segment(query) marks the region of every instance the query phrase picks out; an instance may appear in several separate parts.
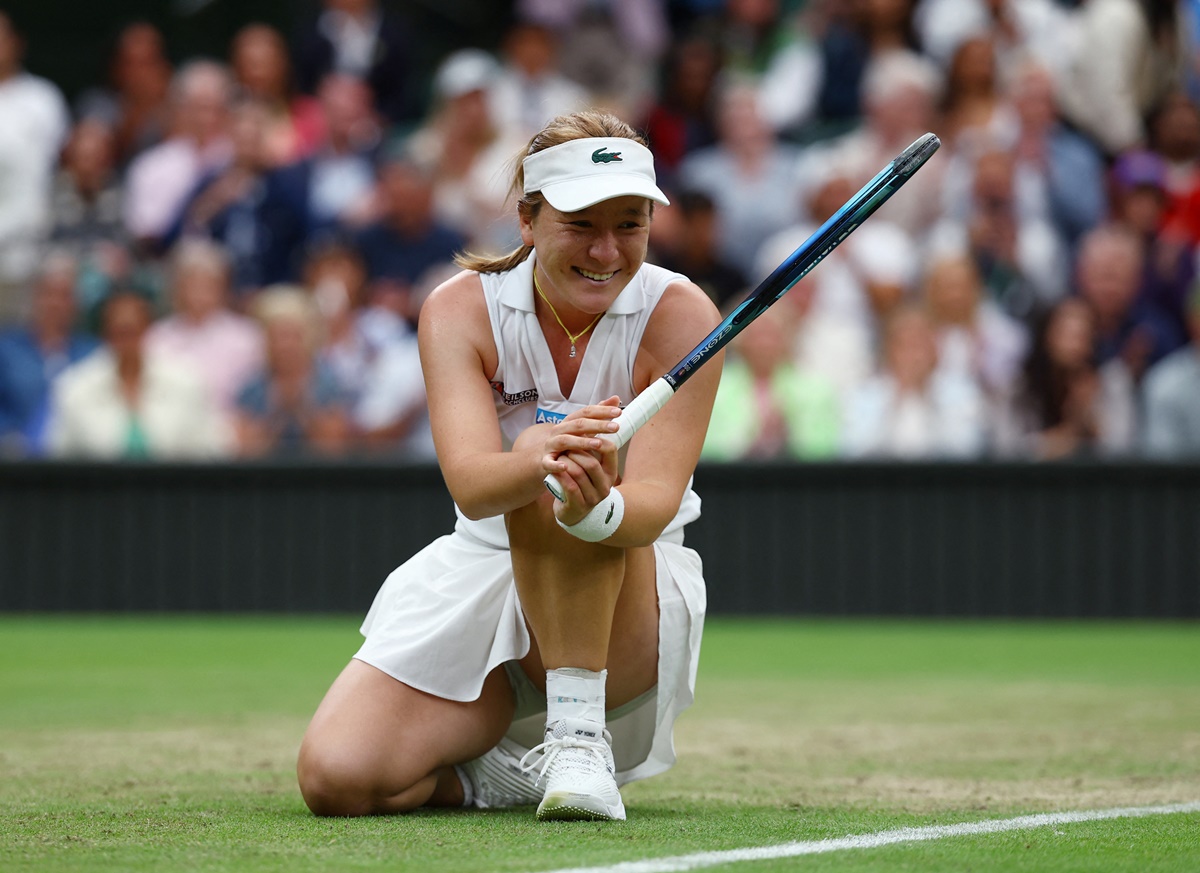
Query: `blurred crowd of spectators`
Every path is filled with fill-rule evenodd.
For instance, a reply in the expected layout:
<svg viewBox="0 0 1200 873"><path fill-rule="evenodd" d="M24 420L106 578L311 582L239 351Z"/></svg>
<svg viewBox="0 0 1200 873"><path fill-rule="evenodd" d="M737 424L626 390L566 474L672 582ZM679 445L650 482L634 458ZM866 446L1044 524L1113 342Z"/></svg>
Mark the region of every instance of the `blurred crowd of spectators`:
<svg viewBox="0 0 1200 873"><path fill-rule="evenodd" d="M516 0L513 21L494 47L461 46L428 72L412 68L410 47L420 38L391 7L369 0L325 0L318 15L289 31L247 22L220 58L175 59L155 25L135 21L119 31L106 78L67 102L54 83L24 70L21 23L0 9L0 457L197 458L371 454L432 459L415 330L423 297L452 271L456 251L505 252L520 242L507 185L512 161L542 124L561 112L603 105L646 131L671 205L655 210L650 260L688 275L728 310L887 162L926 130L940 135L943 149L903 190L731 346L705 450L707 459L871 457L919 458L1200 457L1200 3L1151 0Z"/></svg>

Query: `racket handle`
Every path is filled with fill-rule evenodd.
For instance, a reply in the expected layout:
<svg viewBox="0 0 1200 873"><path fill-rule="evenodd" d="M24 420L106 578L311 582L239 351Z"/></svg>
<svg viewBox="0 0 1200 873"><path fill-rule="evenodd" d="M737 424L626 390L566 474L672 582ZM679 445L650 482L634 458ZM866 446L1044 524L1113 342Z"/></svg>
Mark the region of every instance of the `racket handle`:
<svg viewBox="0 0 1200 873"><path fill-rule="evenodd" d="M666 403L674 393L674 387L664 378L660 378L649 386L622 410L621 414L616 420L619 426L618 432L599 435L615 442L618 449L623 447L641 427L647 423ZM563 500L566 494L555 474L548 474L543 481L548 489L558 500Z"/></svg>

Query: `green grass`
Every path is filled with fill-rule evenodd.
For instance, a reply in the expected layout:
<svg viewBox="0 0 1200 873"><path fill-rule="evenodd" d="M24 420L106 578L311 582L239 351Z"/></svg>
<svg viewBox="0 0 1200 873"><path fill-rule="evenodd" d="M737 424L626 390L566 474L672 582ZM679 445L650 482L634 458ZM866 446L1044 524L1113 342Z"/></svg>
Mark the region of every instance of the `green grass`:
<svg viewBox="0 0 1200 873"><path fill-rule="evenodd" d="M1195 624L712 620L706 634L696 705L676 726L680 763L671 772L625 789L631 819L624 824L538 825L527 810L488 813L456 811L359 820L318 820L307 814L295 786L293 764L300 737L320 697L357 645L357 618L73 617L0 617L0 871L312 870L531 871L772 844L1038 812L1200 801L1200 629ZM1200 869L1199 814L1098 822L711 868L752 871L1176 871Z"/></svg>

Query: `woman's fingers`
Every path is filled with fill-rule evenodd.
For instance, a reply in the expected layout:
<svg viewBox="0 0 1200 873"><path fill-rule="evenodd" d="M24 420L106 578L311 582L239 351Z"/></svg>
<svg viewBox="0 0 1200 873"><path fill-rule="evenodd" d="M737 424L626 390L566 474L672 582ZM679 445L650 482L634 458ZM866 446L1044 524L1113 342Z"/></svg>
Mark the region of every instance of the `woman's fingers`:
<svg viewBox="0 0 1200 873"><path fill-rule="evenodd" d="M616 433L618 426L614 420L582 419L565 421L555 426L546 439L544 446L545 453L555 455L573 451L578 452L600 451L604 449L606 443L611 444L611 440L604 440L603 435Z"/></svg>
<svg viewBox="0 0 1200 873"><path fill-rule="evenodd" d="M614 434L620 429L615 419L621 414L618 397L614 395L601 403L586 406L567 415L565 419L553 426L546 441L546 450L548 454L559 454L570 451L591 451L601 447L592 439L605 434Z"/></svg>
<svg viewBox="0 0 1200 873"><path fill-rule="evenodd" d="M587 510L596 505L602 498L607 489L601 490L603 481L599 473L601 465L597 458L588 453L570 453L564 456L567 466L566 474L574 481L578 488L582 505Z"/></svg>
<svg viewBox="0 0 1200 873"><path fill-rule="evenodd" d="M617 452L615 444L603 439L601 448L584 451L567 451L560 454L548 454L543 457L543 469L556 476L563 491L563 509L559 516L567 523L572 523L582 517L603 499L616 482L618 473Z"/></svg>
<svg viewBox="0 0 1200 873"><path fill-rule="evenodd" d="M621 413L620 402L616 395L598 404L594 404L580 408L567 415L564 422L583 418L601 420L607 420L618 417Z"/></svg>
<svg viewBox="0 0 1200 873"><path fill-rule="evenodd" d="M619 429L614 417L605 417L597 418L587 417L565 420L553 428L553 433L582 434L611 433Z"/></svg>
<svg viewBox="0 0 1200 873"><path fill-rule="evenodd" d="M614 442L606 440L606 446L596 455L601 462L604 475L606 476L610 487L616 484L618 476L618 450Z"/></svg>
<svg viewBox="0 0 1200 873"><path fill-rule="evenodd" d="M617 447L615 441L605 437L616 433L619 428L615 420L621 413L619 397L613 396L600 403L587 406L575 411L553 427L544 442L542 469L557 476L564 493L563 517L576 520L601 501L615 482L617 475Z"/></svg>
<svg viewBox="0 0 1200 873"><path fill-rule="evenodd" d="M559 435L548 438L544 445L544 453L553 456L557 456L572 452L586 453L596 451L603 451L605 442L611 442L596 436L583 436Z"/></svg>

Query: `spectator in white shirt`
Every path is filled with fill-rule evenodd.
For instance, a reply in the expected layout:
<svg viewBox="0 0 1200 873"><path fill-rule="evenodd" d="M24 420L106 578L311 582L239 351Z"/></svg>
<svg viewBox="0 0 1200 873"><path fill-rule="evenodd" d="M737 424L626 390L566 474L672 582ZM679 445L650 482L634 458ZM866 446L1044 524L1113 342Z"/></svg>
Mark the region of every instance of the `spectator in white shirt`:
<svg viewBox="0 0 1200 873"><path fill-rule="evenodd" d="M810 274L815 290L812 311L801 329L801 362L805 368L823 373L846 392L870 375L879 341L878 331L891 312L913 292L918 277L919 261L915 243L902 227L877 217L860 228L822 261L821 268ZM858 180L849 169L832 160L807 204L811 221L795 225L765 240L759 249L755 280L765 277L806 240L854 194Z"/></svg>
<svg viewBox="0 0 1200 873"><path fill-rule="evenodd" d="M1066 292L1069 260L1065 242L1048 219L1022 197L1022 179L1018 172L1017 157L1000 145L982 151L962 180L963 187L948 187L945 193L946 212L929 238L930 253L969 251L982 275L989 294L1012 316L1031 321L1036 312L1055 303Z"/></svg>
<svg viewBox="0 0 1200 873"><path fill-rule="evenodd" d="M944 85L941 71L930 61L909 50L895 49L872 56L863 75L862 90L863 116L861 124L846 134L807 147L799 167L801 182L810 193L822 183L831 164L837 164L855 180L855 189L868 181L884 166L914 141L934 127L936 108ZM905 186L905 190L880 207L876 215L903 228L920 243L940 216L945 157L928 162Z"/></svg>
<svg viewBox="0 0 1200 873"><path fill-rule="evenodd" d="M69 116L65 102L57 87L47 80L26 72L23 68L24 42L9 13L0 10L0 178L4 179L0 187L0 324L17 320L25 313L27 286L37 267L41 243L50 226L50 204L53 176L61 148L69 128Z"/></svg>
<svg viewBox="0 0 1200 873"><path fill-rule="evenodd" d="M54 385L49 438L51 453L57 456L99 459L189 459L214 458L229 451L229 433L198 372L185 364L146 350L144 339L152 318L148 301L134 293L121 291L106 299L101 319L105 346L64 371Z"/></svg>
<svg viewBox="0 0 1200 873"><path fill-rule="evenodd" d="M843 451L851 457L885 457L911 459L971 458L981 455L986 445L985 409L982 391L977 382L964 373L938 368L938 352L933 323L924 309L909 305L896 310L886 325L883 369L849 398L843 433Z"/></svg>
<svg viewBox="0 0 1200 873"><path fill-rule="evenodd" d="M1161 458L1200 458L1200 284L1193 287L1188 302L1187 318L1191 342L1168 356L1148 371L1142 385L1145 422L1143 450L1149 455Z"/></svg>
<svg viewBox="0 0 1200 873"><path fill-rule="evenodd" d="M1192 4L1160 0L1089 0L1077 10L1078 38L1063 51L1069 59L1059 89L1065 116L1075 127L1096 141L1110 158L1127 149L1146 144L1145 117L1182 83L1189 54L1184 10Z"/></svg>
<svg viewBox="0 0 1200 873"><path fill-rule="evenodd" d="M1076 5L1053 0L916 0L914 22L923 52L943 66L948 66L955 51L966 39L987 33L995 40L1000 68L1005 71L1013 70L1019 61L1032 59L1050 68L1056 76L1065 71L1076 48L1078 15L1069 6Z"/></svg>
<svg viewBox="0 0 1200 873"><path fill-rule="evenodd" d="M514 155L526 149L529 140L498 124L490 98L500 67L494 57L481 49L467 48L451 53L439 64L433 82L435 105L425 122L404 142L405 150L414 162L430 170L433 186L433 208L436 219L466 237L473 251L507 252L519 244L519 230L512 205L506 170Z"/></svg>
<svg viewBox="0 0 1200 873"><path fill-rule="evenodd" d="M546 26L530 21L519 21L507 31L503 41L503 68L496 77L491 96L494 118L501 127L526 141L554 117L583 109L590 103L590 96L585 89L562 74L558 64L558 44L556 35Z"/></svg>
<svg viewBox="0 0 1200 873"><path fill-rule="evenodd" d="M1023 324L1004 313L996 303L985 296L977 266L967 254L944 255L934 259L927 267L923 286L925 301L936 326L941 366L958 370L980 382L990 395L1000 397L1009 395L1018 377L1021 365L1029 345L1028 332Z"/></svg>

